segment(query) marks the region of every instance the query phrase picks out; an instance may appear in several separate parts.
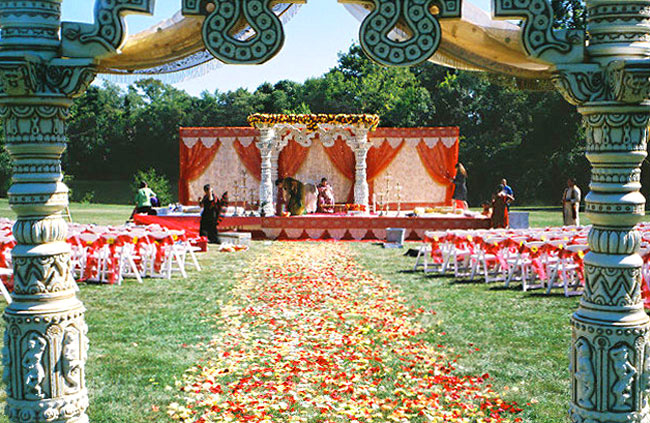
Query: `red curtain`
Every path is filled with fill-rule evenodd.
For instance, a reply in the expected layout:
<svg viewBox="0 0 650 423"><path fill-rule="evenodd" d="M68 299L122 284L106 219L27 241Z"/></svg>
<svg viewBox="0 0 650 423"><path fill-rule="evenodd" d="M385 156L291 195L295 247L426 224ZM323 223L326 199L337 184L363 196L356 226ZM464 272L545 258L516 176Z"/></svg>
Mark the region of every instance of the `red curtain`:
<svg viewBox="0 0 650 423"><path fill-rule="evenodd" d="M250 175L252 175L258 182L261 178L261 154L254 142L251 142L248 147L244 147L238 139L232 144L240 160Z"/></svg>
<svg viewBox="0 0 650 423"><path fill-rule="evenodd" d="M440 141L435 144L433 148L429 148L425 142L421 141L416 147L421 161L430 176L437 182L447 187L445 202L446 205L451 205L454 188L452 181L455 176L455 166L458 161L458 143L455 143L452 147L448 148Z"/></svg>
<svg viewBox="0 0 650 423"><path fill-rule="evenodd" d="M351 148L340 138L338 138L332 147L325 148L325 151L333 164L339 172L341 172L343 176L353 182L351 189L346 200L347 203L354 203L354 190L355 170L356 160L355 155Z"/></svg>
<svg viewBox="0 0 650 423"><path fill-rule="evenodd" d="M404 141L400 143L397 148L393 148L390 143L385 141L380 144L379 147L374 146L369 149L366 161L367 169L367 177L366 177L369 187L369 197L371 200L374 192L374 180L383 172L384 172L397 156L400 152L404 145Z"/></svg>
<svg viewBox="0 0 650 423"><path fill-rule="evenodd" d="M183 204L190 204L190 195L189 184L201 176L214 159L222 143L218 139L211 148L206 147L200 140L190 149L184 142L180 141L180 164L179 187L179 201Z"/></svg>
<svg viewBox="0 0 650 423"><path fill-rule="evenodd" d="M288 143L281 151L278 160L278 174L279 178L292 177L296 174L306 159L310 148L304 147L292 139Z"/></svg>

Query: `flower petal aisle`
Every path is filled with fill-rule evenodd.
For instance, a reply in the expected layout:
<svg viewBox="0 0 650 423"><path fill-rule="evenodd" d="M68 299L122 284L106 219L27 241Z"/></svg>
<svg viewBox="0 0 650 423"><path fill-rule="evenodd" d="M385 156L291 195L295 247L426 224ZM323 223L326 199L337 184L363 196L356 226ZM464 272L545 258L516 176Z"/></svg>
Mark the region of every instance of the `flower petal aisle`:
<svg viewBox="0 0 650 423"><path fill-rule="evenodd" d="M239 276L231 301L222 307L219 321L224 332L209 345L205 361L187 371L179 385L184 399L183 404L173 403L167 408L170 417L184 422L519 422L517 405L503 402L485 381L487 375L479 377L457 375L453 364L456 357L446 357L443 347L422 341L423 329L418 323L425 311L408 309L396 288L387 281L362 268L354 261L345 245L334 243L278 243Z"/></svg>

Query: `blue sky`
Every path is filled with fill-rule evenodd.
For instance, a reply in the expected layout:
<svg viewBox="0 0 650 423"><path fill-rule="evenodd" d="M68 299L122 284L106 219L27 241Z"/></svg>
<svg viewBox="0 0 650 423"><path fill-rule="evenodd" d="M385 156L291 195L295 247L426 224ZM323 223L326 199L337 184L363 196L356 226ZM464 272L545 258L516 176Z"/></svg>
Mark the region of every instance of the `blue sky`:
<svg viewBox="0 0 650 423"><path fill-rule="evenodd" d="M198 95L203 91L225 91L243 87L253 90L262 83L266 81L273 83L283 79L288 79L301 82L310 77L319 76L337 64L337 53L347 51L351 44L358 41L359 22L349 14L343 5L334 0L308 0L308 4L302 6L298 14L285 25L286 40L283 49L275 58L263 65L255 66L244 66L230 65L219 68L202 77L174 84L178 88L183 89L193 95ZM172 15L180 9L181 0L157 0L154 17L130 16L127 19L130 34L147 28ZM70 21L92 22L93 0L63 0L63 20ZM488 11L489 0L473 0L475 4Z"/></svg>

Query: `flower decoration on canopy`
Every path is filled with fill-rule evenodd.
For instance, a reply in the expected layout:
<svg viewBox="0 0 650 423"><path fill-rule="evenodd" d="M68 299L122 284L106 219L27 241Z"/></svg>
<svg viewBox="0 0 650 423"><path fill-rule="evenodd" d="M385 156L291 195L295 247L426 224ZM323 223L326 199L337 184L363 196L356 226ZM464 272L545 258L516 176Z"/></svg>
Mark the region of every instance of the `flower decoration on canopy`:
<svg viewBox="0 0 650 423"><path fill-rule="evenodd" d="M252 127L271 126L281 124L288 124L295 125L300 124L305 125L308 131L312 132L318 130L320 125L355 126L365 127L373 132L378 126L380 122L379 115L369 114L258 114L248 116L248 122Z"/></svg>

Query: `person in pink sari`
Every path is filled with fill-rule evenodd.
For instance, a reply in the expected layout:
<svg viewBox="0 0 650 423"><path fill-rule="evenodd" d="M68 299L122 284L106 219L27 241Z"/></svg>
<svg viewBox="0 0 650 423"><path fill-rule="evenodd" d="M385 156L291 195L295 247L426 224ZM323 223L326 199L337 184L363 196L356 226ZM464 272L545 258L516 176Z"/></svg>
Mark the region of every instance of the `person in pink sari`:
<svg viewBox="0 0 650 423"><path fill-rule="evenodd" d="M333 190L331 186L328 182L327 178L322 178L321 183L317 186L318 192L318 207L317 211L320 213L333 213L334 211L335 200Z"/></svg>

